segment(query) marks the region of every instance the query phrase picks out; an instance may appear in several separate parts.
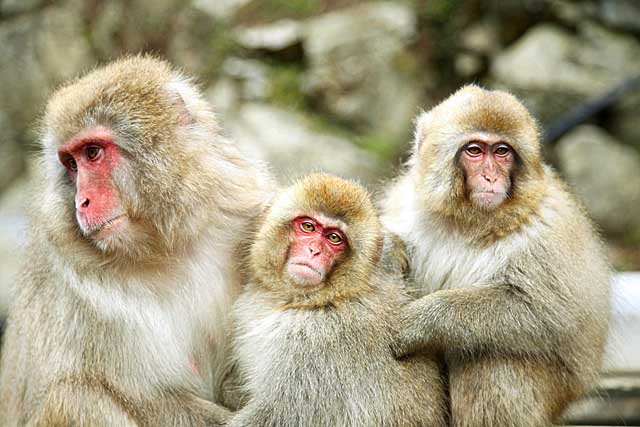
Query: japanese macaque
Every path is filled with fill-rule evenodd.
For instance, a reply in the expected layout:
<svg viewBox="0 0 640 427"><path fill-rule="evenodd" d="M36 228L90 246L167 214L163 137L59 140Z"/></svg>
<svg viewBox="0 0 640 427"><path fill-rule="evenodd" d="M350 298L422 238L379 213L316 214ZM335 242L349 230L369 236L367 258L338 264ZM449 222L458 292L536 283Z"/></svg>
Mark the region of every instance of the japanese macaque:
<svg viewBox="0 0 640 427"><path fill-rule="evenodd" d="M19 279L15 303L10 314L3 351L0 384L0 419L5 426L31 425L44 426L205 426L225 421L229 413L215 402L223 373L225 328L239 284L236 254L271 189L271 180L260 166L247 162L232 144L221 137L211 109L188 79L171 70L167 63L148 57L131 57L114 62L62 87L49 99L44 118L40 157L31 212L31 228L24 269Z"/></svg>
<svg viewBox="0 0 640 427"><path fill-rule="evenodd" d="M601 365L609 318L609 269L601 244L589 220L552 170L542 163L537 125L524 106L509 93L466 86L417 120L414 150L405 173L389 188L384 201L382 223L406 244L410 278L418 295L427 295L409 304L400 323L400 356L422 351L443 353L448 369L453 426L547 426L560 415L567 404L593 385Z"/></svg>
<svg viewBox="0 0 640 427"><path fill-rule="evenodd" d="M383 275L378 265L382 241L380 223L367 192L359 186L330 175L310 175L280 194L265 215L264 222L253 240L248 261L250 281L235 305L235 360L249 396L248 404L231 419L229 426L280 427L433 426L446 426L446 403L439 363L427 354L398 361L393 356L400 307L406 302L401 283Z"/></svg>

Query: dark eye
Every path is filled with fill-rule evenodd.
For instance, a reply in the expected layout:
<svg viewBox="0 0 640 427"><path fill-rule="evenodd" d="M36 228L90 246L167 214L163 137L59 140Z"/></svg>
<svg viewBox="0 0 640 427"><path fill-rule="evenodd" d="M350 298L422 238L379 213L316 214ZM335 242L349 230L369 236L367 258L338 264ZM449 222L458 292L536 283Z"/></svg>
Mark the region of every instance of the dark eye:
<svg viewBox="0 0 640 427"><path fill-rule="evenodd" d="M303 221L300 226L303 231L307 232L311 232L315 231L315 227L313 223L309 221Z"/></svg>
<svg viewBox="0 0 640 427"><path fill-rule="evenodd" d="M77 172L77 164L74 158L70 157L67 160L67 165L69 169L70 170L75 172L76 170Z"/></svg>
<svg viewBox="0 0 640 427"><path fill-rule="evenodd" d="M88 146L86 149L86 155L89 161L90 160L95 160L101 152L101 148L97 146Z"/></svg>
<svg viewBox="0 0 640 427"><path fill-rule="evenodd" d="M466 148L466 152L471 156L474 157L481 155L479 154L482 154L482 150L480 147L473 145Z"/></svg>
<svg viewBox="0 0 640 427"><path fill-rule="evenodd" d="M328 238L329 242L335 245L342 243L343 239L342 238L338 233L332 232L327 235L327 240Z"/></svg>
<svg viewBox="0 0 640 427"><path fill-rule="evenodd" d="M506 156L508 153L509 155L510 150L507 146L499 146L494 152L496 155L501 156Z"/></svg>

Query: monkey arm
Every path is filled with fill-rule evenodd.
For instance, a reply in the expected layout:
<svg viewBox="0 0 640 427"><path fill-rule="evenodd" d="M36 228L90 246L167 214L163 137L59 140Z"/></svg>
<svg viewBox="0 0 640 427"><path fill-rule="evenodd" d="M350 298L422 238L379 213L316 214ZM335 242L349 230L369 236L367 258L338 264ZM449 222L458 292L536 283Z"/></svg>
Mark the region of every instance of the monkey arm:
<svg viewBox="0 0 640 427"><path fill-rule="evenodd" d="M101 382L82 378L71 378L51 385L44 402L31 419L28 425L41 426L60 425L121 426L136 427L142 425L203 426L221 426L232 415L226 408L201 398L190 392L179 390L166 390L156 396L138 403Z"/></svg>
<svg viewBox="0 0 640 427"><path fill-rule="evenodd" d="M237 364L233 364L226 374L222 384L221 399L221 403L228 408L234 411L237 411L248 403L249 395L244 386L243 379L239 371Z"/></svg>
<svg viewBox="0 0 640 427"><path fill-rule="evenodd" d="M549 357L553 356L561 337L570 335L572 330L577 328L576 324L567 323L568 317L564 316L564 323L556 320L562 318L553 312L563 308L547 302L543 304L515 286L505 284L439 291L407 304L402 311L397 355L404 355L423 350L463 354L468 353L475 354L487 351L536 355L540 357Z"/></svg>
<svg viewBox="0 0 640 427"><path fill-rule="evenodd" d="M409 261L406 246L402 240L395 234L389 231L385 231L383 238L383 247L381 259L381 263L383 270L387 273L400 277L404 277L407 273L409 269Z"/></svg>

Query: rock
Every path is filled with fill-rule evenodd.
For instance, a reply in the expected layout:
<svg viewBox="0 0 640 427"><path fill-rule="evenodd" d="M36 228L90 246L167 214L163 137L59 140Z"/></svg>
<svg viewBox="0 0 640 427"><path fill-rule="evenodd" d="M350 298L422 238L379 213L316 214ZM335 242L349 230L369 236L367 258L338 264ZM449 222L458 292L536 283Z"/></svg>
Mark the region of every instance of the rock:
<svg viewBox="0 0 640 427"><path fill-rule="evenodd" d="M240 28L235 31L236 38L242 47L249 49L272 51L281 51L294 46L302 42L302 24L297 21L286 19L265 25L245 28Z"/></svg>
<svg viewBox="0 0 640 427"><path fill-rule="evenodd" d="M474 53L486 56L491 56L497 52L501 46L500 40L496 24L488 21L481 21L481 22L474 24L463 31L460 37L460 46Z"/></svg>
<svg viewBox="0 0 640 427"><path fill-rule="evenodd" d="M244 59L232 57L225 60L221 68L222 74L216 81L213 86L206 90L206 96L211 102L215 106L216 112L223 116L230 111L234 111L240 107L241 103L252 101L262 101L269 93L271 89L271 85L268 79L269 68L261 62L256 60Z"/></svg>
<svg viewBox="0 0 640 427"><path fill-rule="evenodd" d="M591 125L584 125L577 128L558 142L557 150L561 170L582 200L593 219L608 233L620 236L630 242L640 242L640 155L631 148L620 144L609 135L599 128Z"/></svg>
<svg viewBox="0 0 640 427"><path fill-rule="evenodd" d="M252 0L194 0L193 6L204 11L213 17L220 20L231 18L238 10L251 1Z"/></svg>
<svg viewBox="0 0 640 427"><path fill-rule="evenodd" d="M74 75L80 70L89 66L93 61L89 47L84 38L84 32L81 19L62 8L50 7L36 14L21 16L0 25L0 57L7 59L0 62L0 111L4 112L10 120L25 125L30 123L41 110L46 96L51 86Z"/></svg>
<svg viewBox="0 0 640 427"><path fill-rule="evenodd" d="M599 3L599 17L608 25L614 28L633 31L640 32L640 3L636 0L601 0Z"/></svg>
<svg viewBox="0 0 640 427"><path fill-rule="evenodd" d="M323 171L336 174L348 178L360 179L363 183L372 183L381 173L378 163L371 155L341 137L313 130L312 126L302 115L260 103L247 103L242 105L238 111L225 115L222 119L222 126L231 138L238 143L243 152L254 158L268 163L281 182L286 182L291 179L312 171Z"/></svg>
<svg viewBox="0 0 640 427"><path fill-rule="evenodd" d="M0 128L2 131L0 134L0 193L23 171L25 164L25 156L24 149L19 142L16 133L17 130L13 123L9 120L6 114L0 111Z"/></svg>
<svg viewBox="0 0 640 427"><path fill-rule="evenodd" d="M640 43L632 37L612 33L600 27L585 22L580 27L578 35L574 35L559 27L548 24L541 24L530 30L515 43L496 57L491 68L491 80L525 98L535 114L544 121L549 121L579 104L601 95L631 75L635 75L640 67Z"/></svg>
<svg viewBox="0 0 640 427"><path fill-rule="evenodd" d="M22 250L26 237L26 220L24 208L27 192L27 179L23 178L14 183L0 198L0 317L4 317L12 298L15 280L20 267Z"/></svg>
<svg viewBox="0 0 640 427"><path fill-rule="evenodd" d="M418 70L406 48L416 34L416 17L410 8L400 3L384 2L374 2L357 5L310 19L305 27L303 44L309 67L305 77L304 92L319 102L321 107L342 121L357 125L363 125L379 133L391 135L405 135L411 127L411 121L417 112L421 100L422 82L426 81L425 70Z"/></svg>
<svg viewBox="0 0 640 427"><path fill-rule="evenodd" d="M91 29L90 37L92 46L100 55L101 59L111 59L126 53L148 52L161 53L165 52L171 38L179 29L175 27L176 18L186 3L182 0L139 0L134 2L127 0L114 0L107 2L88 2L84 5L89 22L87 27Z"/></svg>
<svg viewBox="0 0 640 427"><path fill-rule="evenodd" d="M640 91L636 90L635 92L627 94L618 104L614 106L610 115L610 119L609 126L612 133L615 137L626 144L635 147L640 153Z"/></svg>
<svg viewBox="0 0 640 427"><path fill-rule="evenodd" d="M71 13L72 5L67 8L50 6L35 13L21 15L1 23L0 28L0 72L0 124L3 130L0 139L0 189L23 171L27 143L33 140L33 129L36 119L43 109L46 98L53 86L76 75L80 70L88 68L93 64L94 60L85 37L82 19L78 14Z"/></svg>
<svg viewBox="0 0 640 427"><path fill-rule="evenodd" d="M457 74L465 79L469 79L478 74L482 70L484 66L484 62L478 55L470 53L461 53L456 56L454 66Z"/></svg>
<svg viewBox="0 0 640 427"><path fill-rule="evenodd" d="M0 2L0 15L10 15L28 12L40 8L43 4L45 0L4 0Z"/></svg>
<svg viewBox="0 0 640 427"><path fill-rule="evenodd" d="M597 16L598 10L598 5L593 1L583 1L577 2L573 0L554 0L549 4L551 13L561 21L571 27L577 27L583 22L588 19L592 19Z"/></svg>
<svg viewBox="0 0 640 427"><path fill-rule="evenodd" d="M242 95L242 100L263 100L267 95L269 91L268 68L262 62L255 60L235 58L232 57L225 60L222 66L222 70L225 75L239 82L242 86L240 90Z"/></svg>

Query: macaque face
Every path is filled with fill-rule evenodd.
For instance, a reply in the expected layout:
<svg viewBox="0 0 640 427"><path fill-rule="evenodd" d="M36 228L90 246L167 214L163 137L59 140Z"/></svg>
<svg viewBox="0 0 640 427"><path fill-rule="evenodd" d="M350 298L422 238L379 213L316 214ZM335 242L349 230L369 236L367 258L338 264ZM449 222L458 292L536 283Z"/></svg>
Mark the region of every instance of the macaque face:
<svg viewBox="0 0 640 427"><path fill-rule="evenodd" d="M304 286L316 286L321 285L340 259L342 255L348 248L346 237L344 233L340 228L326 225L314 218L306 216L296 217L292 224L291 241L286 268L287 272L297 285Z"/></svg>
<svg viewBox="0 0 640 427"><path fill-rule="evenodd" d="M488 209L493 209L500 205L509 196L511 188L511 174L514 168L515 154L511 147L497 138L485 137L478 137L473 139L463 146L460 156L460 164L464 172L466 191L472 203L479 208Z"/></svg>
<svg viewBox="0 0 640 427"><path fill-rule="evenodd" d="M104 242L125 232L130 225L118 191L114 184L113 177L114 170L124 162L118 146L114 142L111 132L103 127L97 127L81 132L58 149L58 157L67 170L75 189L76 220L83 234L91 239Z"/></svg>

